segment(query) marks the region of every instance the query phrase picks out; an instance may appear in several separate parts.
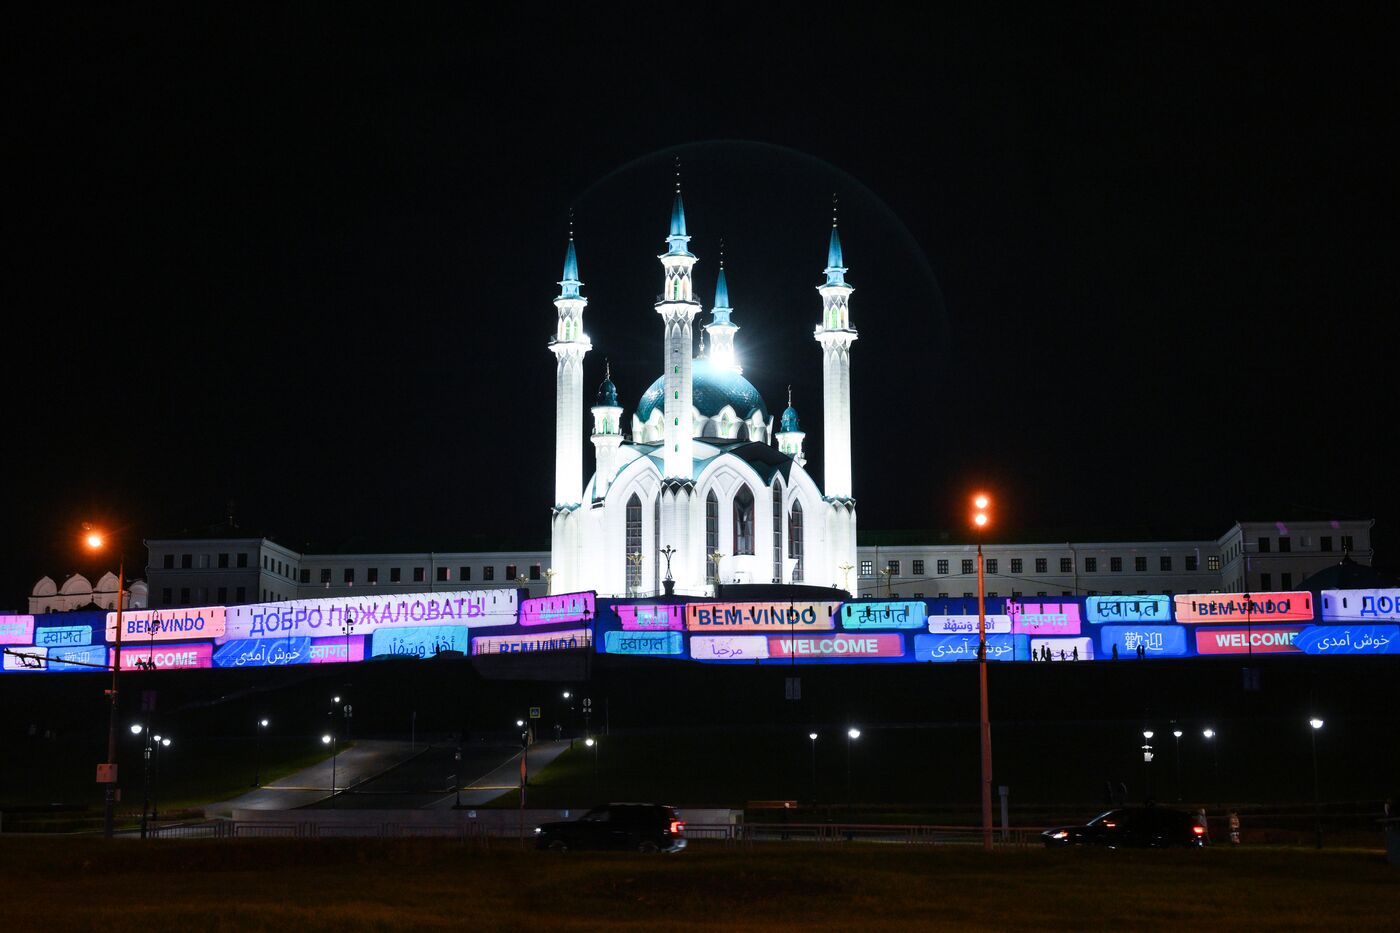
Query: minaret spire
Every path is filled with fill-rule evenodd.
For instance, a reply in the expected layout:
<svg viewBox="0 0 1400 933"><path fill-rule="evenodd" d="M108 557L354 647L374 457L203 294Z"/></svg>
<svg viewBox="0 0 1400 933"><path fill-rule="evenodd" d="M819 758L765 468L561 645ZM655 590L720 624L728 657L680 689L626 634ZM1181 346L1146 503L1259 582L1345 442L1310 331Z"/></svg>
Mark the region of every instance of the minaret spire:
<svg viewBox="0 0 1400 933"><path fill-rule="evenodd" d="M838 229L837 198L833 193L833 214L824 283L817 287L822 299L822 319L813 333L823 352L823 438L824 492L829 506L828 533L829 580L845 579L843 568L856 564L856 523L851 472L850 348L859 335L850 322L849 297L853 289L845 280L846 268Z"/></svg>
<svg viewBox="0 0 1400 933"><path fill-rule="evenodd" d="M720 267L716 283L715 302L712 312L712 321L703 328L711 336L711 363L718 370L742 374L742 368L738 363L734 345L734 337L739 327L732 323L730 316L733 309L729 306L729 293L725 265L723 240L721 240L720 255Z"/></svg>

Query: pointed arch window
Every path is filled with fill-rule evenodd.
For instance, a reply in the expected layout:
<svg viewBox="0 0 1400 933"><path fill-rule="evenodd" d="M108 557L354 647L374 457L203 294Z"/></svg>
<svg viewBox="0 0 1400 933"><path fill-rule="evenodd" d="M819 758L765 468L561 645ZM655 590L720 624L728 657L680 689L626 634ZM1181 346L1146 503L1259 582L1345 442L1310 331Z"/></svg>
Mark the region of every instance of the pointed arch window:
<svg viewBox="0 0 1400 933"><path fill-rule="evenodd" d="M800 501L794 501L788 520L788 557L795 560L791 582L798 583L803 582L803 552L804 548L803 525L803 509Z"/></svg>
<svg viewBox="0 0 1400 933"><path fill-rule="evenodd" d="M719 508L718 501L715 491L711 490L708 494L706 500L705 524L706 534L706 556L707 578L712 581L717 581L718 566L714 556L719 551Z"/></svg>
<svg viewBox="0 0 1400 933"><path fill-rule="evenodd" d="M755 541L754 525L755 499L752 492L747 485L741 485L733 500L733 554L738 555L754 555Z"/></svg>
<svg viewBox="0 0 1400 933"><path fill-rule="evenodd" d="M640 498L635 492L627 502L625 520L625 552L627 592L634 597L640 587L641 577L642 509Z"/></svg>
<svg viewBox="0 0 1400 933"><path fill-rule="evenodd" d="M782 583L782 560L783 556L782 545L782 519L783 515L781 482L775 478L772 488L772 546L773 568L773 583Z"/></svg>
<svg viewBox="0 0 1400 933"><path fill-rule="evenodd" d="M653 593L660 593L661 589L660 580L661 549L660 532L660 503L661 497L659 493L654 501L653 516L653 549L654 553L653 568Z"/></svg>

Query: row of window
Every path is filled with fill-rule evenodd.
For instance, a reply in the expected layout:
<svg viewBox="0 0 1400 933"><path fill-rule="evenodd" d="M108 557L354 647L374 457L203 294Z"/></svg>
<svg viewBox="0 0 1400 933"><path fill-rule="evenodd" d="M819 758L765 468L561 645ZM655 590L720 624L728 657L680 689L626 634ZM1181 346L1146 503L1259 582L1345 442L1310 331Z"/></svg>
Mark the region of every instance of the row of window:
<svg viewBox="0 0 1400 933"><path fill-rule="evenodd" d="M209 590L203 587L195 588L194 592L188 587L181 587L179 591L179 605L201 605L207 603ZM219 587L215 589L214 604L223 605L228 603L229 587ZM166 587L161 589L161 604L167 606L176 605L172 598L174 594L172 588ZM246 587L240 586L234 589L234 605L246 602ZM264 601L282 598L277 594L263 589L262 596Z"/></svg>
<svg viewBox="0 0 1400 933"><path fill-rule="evenodd" d="M380 567L365 568L363 583L369 585L380 584ZM342 568L341 581L342 585L355 585L357 581L357 572L355 567ZM435 582L453 582L451 567L440 566L436 568ZM423 583L427 581L427 568L422 566L411 567L413 583ZM473 578L473 568L469 566L460 566L455 580L459 582L471 582ZM504 567L504 580L515 581L520 579L517 565L507 563ZM496 580L496 566L485 565L480 568L482 581L489 582ZM541 564L531 564L528 569L528 580L537 581L543 579L543 569ZM403 567L390 567L388 583L395 584L403 582ZM333 568L320 568L318 583L325 585L332 584ZM303 567L300 572L300 584L311 584L311 570Z"/></svg>
<svg viewBox="0 0 1400 933"><path fill-rule="evenodd" d="M179 557L179 569L195 569L194 562L195 555L182 553ZM217 554L217 568L227 570L230 566L231 555L227 552ZM176 554L164 554L162 563L163 569L170 570L176 569ZM236 558L236 568L248 568L249 553L243 552L231 556ZM210 569L211 554L199 554L199 569ZM264 557L263 563L264 569L268 569L268 558Z"/></svg>
<svg viewBox="0 0 1400 933"><path fill-rule="evenodd" d="M898 559L890 559L881 573L890 577L902 577L902 562ZM1173 572L1174 558L1169 555L1160 555L1157 568L1161 572ZM1083 570L1087 573L1099 572L1099 561L1097 557L1083 557ZM914 558L911 562L911 575L917 577L925 576L925 560ZM1010 573L1014 575L1024 573L1024 560L1020 558L1009 558ZM1196 555L1184 555L1184 571L1193 572L1198 571L1198 561ZM1073 558L1061 557L1059 563L1059 572L1065 574L1074 573ZM999 571L999 558L985 558L985 573L996 575ZM874 576L874 560L861 560L860 575L866 577ZM936 564L936 575L949 575L951 562L947 559L937 559ZM1134 571L1145 573L1148 569L1148 557L1137 555L1134 559ZM975 560L969 558L961 560L961 574L968 575L976 572ZM1034 558L1035 573L1042 574L1048 573L1049 558ZM1109 557L1109 572L1122 572L1124 568L1123 557ZM1216 572L1220 571L1220 559L1218 555L1208 555L1207 560L1208 571Z"/></svg>
<svg viewBox="0 0 1400 933"><path fill-rule="evenodd" d="M1292 536L1278 536L1277 541L1277 553L1290 553L1292 549ZM1272 553L1273 540L1266 536L1260 536L1257 541L1257 549L1259 553ZM1333 536L1319 536L1319 551L1327 553L1333 551ZM1354 538L1350 535L1341 535L1341 550L1348 553L1354 549ZM1303 549L1309 549L1311 538L1304 537L1303 542Z"/></svg>

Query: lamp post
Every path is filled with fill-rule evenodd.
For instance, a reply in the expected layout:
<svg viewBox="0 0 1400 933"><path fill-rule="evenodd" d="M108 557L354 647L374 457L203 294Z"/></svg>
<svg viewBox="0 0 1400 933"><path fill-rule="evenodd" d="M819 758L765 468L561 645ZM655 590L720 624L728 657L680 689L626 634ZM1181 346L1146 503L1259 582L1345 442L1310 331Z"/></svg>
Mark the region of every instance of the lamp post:
<svg viewBox="0 0 1400 933"><path fill-rule="evenodd" d="M144 840L147 836L147 814L149 810L150 798L149 789L151 748L150 733L146 732L146 739L143 743L143 806L140 827L140 837ZM144 727L140 724L132 724L129 729L133 735L140 736Z"/></svg>
<svg viewBox="0 0 1400 933"><path fill-rule="evenodd" d="M861 736L861 729L854 727L847 729L846 738L846 786L848 807L853 803L851 753L852 743ZM815 749L815 741L812 748Z"/></svg>
<svg viewBox="0 0 1400 933"><path fill-rule="evenodd" d="M1183 730L1177 729L1172 732L1175 740L1176 800L1180 803L1183 799L1181 771L1180 741L1183 735Z"/></svg>
<svg viewBox="0 0 1400 933"><path fill-rule="evenodd" d="M454 788L455 798L454 809L461 809L460 790L460 771L462 756L460 741L454 753Z"/></svg>
<svg viewBox="0 0 1400 933"><path fill-rule="evenodd" d="M153 774L151 779L150 806L150 821L154 824L158 819L158 793L160 770L160 753L162 748L169 748L173 740L168 736L163 736L156 734L150 736L150 742L147 747L148 753L154 751Z"/></svg>
<svg viewBox="0 0 1400 933"><path fill-rule="evenodd" d="M639 552L627 554L626 559L629 566L628 572L627 589L629 597L636 598L640 587L640 567L644 556Z"/></svg>
<svg viewBox="0 0 1400 933"><path fill-rule="evenodd" d="M887 599L892 597L892 579L893 569L888 566L879 570L880 575L885 578L887 595Z"/></svg>
<svg viewBox="0 0 1400 933"><path fill-rule="evenodd" d="M1320 796L1320 788L1316 741L1317 734L1324 725L1324 720L1315 716L1309 720L1314 782L1316 848L1323 848Z"/></svg>
<svg viewBox="0 0 1400 933"><path fill-rule="evenodd" d="M981 752L981 792L983 849L990 852L993 848L992 799L992 757L989 715L984 567L981 533L989 524L990 499L984 494L974 496L975 511L972 522L977 533L978 621L979 644L978 649L979 685L979 729Z"/></svg>
<svg viewBox="0 0 1400 933"><path fill-rule="evenodd" d="M261 744L263 731L269 726L269 720L265 718L257 720L255 734L255 774L252 786L256 787L260 785L260 772Z"/></svg>
<svg viewBox="0 0 1400 933"><path fill-rule="evenodd" d="M104 815L104 838L113 838L117 772L116 761L119 675L121 664L122 616L124 605L124 555L119 555L119 569L117 581L114 656L111 687L108 696L109 703L108 752L105 768L100 768L105 784ZM105 549L106 541L104 534L89 524L84 524L84 542L91 551L99 551Z"/></svg>
<svg viewBox="0 0 1400 933"><path fill-rule="evenodd" d="M330 797L331 808L335 808L336 780L336 756L337 752L335 736L331 733L325 733L321 738L323 744L332 746L332 777L330 789L331 792Z"/></svg>
<svg viewBox="0 0 1400 933"><path fill-rule="evenodd" d="M1151 804L1152 798L1151 763L1153 759L1153 747L1150 743L1155 734L1151 729L1141 732L1145 743L1142 747L1144 766L1144 804Z"/></svg>
<svg viewBox="0 0 1400 933"><path fill-rule="evenodd" d="M556 572L552 567L548 568L545 568L543 572L546 580L546 595L552 595L552 580Z"/></svg>
<svg viewBox="0 0 1400 933"><path fill-rule="evenodd" d="M1211 744L1213 763L1213 782L1217 798L1217 806L1222 806L1222 801L1219 773L1219 757L1218 750L1219 746L1216 740L1218 734L1212 727L1206 727L1202 733L1204 739Z"/></svg>
<svg viewBox="0 0 1400 933"><path fill-rule="evenodd" d="M674 595L675 584L672 577L671 564L672 557L676 552L675 548L669 544L658 553L666 559L666 575L663 582L665 594L669 597Z"/></svg>
<svg viewBox="0 0 1400 933"><path fill-rule="evenodd" d="M841 571L842 577L841 589L849 593L849 586L848 581L849 577L849 573L853 568L853 564L845 563L837 565L837 569Z"/></svg>
<svg viewBox="0 0 1400 933"><path fill-rule="evenodd" d="M814 731L807 734L810 741L811 775L811 799L814 806L817 800L816 765L816 741L818 738L818 733Z"/></svg>

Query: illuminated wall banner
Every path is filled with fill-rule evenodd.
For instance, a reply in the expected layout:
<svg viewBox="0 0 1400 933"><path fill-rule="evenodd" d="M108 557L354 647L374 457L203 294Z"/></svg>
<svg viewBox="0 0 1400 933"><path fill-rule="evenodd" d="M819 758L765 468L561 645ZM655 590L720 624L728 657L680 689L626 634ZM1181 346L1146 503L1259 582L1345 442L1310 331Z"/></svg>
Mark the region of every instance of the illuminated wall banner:
<svg viewBox="0 0 1400 933"><path fill-rule="evenodd" d="M3 656L3 670L10 672L22 672L26 671L35 672L47 670L47 653L49 649L42 647L24 646L13 649L22 652L23 656L16 655L6 652Z"/></svg>
<svg viewBox="0 0 1400 933"><path fill-rule="evenodd" d="M1076 638L1031 638L1030 643L1031 658L1036 658L1048 649L1051 661L1076 661L1092 660L1094 656L1093 640L1087 637Z"/></svg>
<svg viewBox="0 0 1400 933"><path fill-rule="evenodd" d="M1195 633L1198 654L1237 654L1295 652L1294 641L1303 626L1286 626L1266 625L1247 628L1217 628L1197 629Z"/></svg>
<svg viewBox="0 0 1400 933"><path fill-rule="evenodd" d="M121 670L138 670L137 661L144 665L148 662L153 662L157 670L172 669L211 668L213 645L209 643L192 643L188 644L159 644L153 647L121 648Z"/></svg>
<svg viewBox="0 0 1400 933"><path fill-rule="evenodd" d="M471 638L473 655L492 654L543 652L587 648L592 644L589 629L569 629L550 632L539 632L521 635L490 635Z"/></svg>
<svg viewBox="0 0 1400 933"><path fill-rule="evenodd" d="M1091 623L1151 622L1171 623L1171 597L1163 595L1137 595L1133 596L1088 596L1086 602L1087 620Z"/></svg>
<svg viewBox="0 0 1400 933"><path fill-rule="evenodd" d="M127 643L140 643L222 637L225 633L226 611L222 606L122 611L122 642ZM116 642L116 612L107 612L105 640L110 643Z"/></svg>
<svg viewBox="0 0 1400 933"><path fill-rule="evenodd" d="M791 636L768 636L769 656L775 658L822 659L861 658L896 658L904 656L904 636L899 634L835 634L831 635Z"/></svg>
<svg viewBox="0 0 1400 933"><path fill-rule="evenodd" d="M86 625L73 626L40 627L36 629L34 637L34 644L38 646L66 647L86 646L92 644L92 627Z"/></svg>
<svg viewBox="0 0 1400 933"><path fill-rule="evenodd" d="M680 655L684 652L683 637L680 632L668 631L639 632L626 631L609 631L604 633L603 649L605 653L631 655L668 656Z"/></svg>
<svg viewBox="0 0 1400 933"><path fill-rule="evenodd" d="M1395 654L1400 654L1400 625L1311 626L1305 629L1294 639L1293 647L1308 654L1317 655Z"/></svg>
<svg viewBox="0 0 1400 933"><path fill-rule="evenodd" d="M515 625L518 605L517 591L512 589L484 590L333 598L247 605L228 608L226 633L219 641L257 638L299 636L326 637L344 634L347 613L351 620L351 634L370 634L384 628L456 625L474 628Z"/></svg>
<svg viewBox="0 0 1400 933"><path fill-rule="evenodd" d="M527 599L521 602L519 613L519 624L525 626L548 624L560 624L574 622L590 622L595 616L595 592L584 592L563 594Z"/></svg>
<svg viewBox="0 0 1400 933"><path fill-rule="evenodd" d="M920 635L914 635L915 659L921 662L977 661L979 640L977 635ZM1026 652L1026 638L1020 635L987 635L987 660L1016 660Z"/></svg>
<svg viewBox="0 0 1400 933"><path fill-rule="evenodd" d="M94 671L99 669L86 665L99 665L105 668L110 664L108 650L105 645L88 645L77 647L57 647L49 649L49 671Z"/></svg>
<svg viewBox="0 0 1400 933"><path fill-rule="evenodd" d="M213 656L213 666L217 668L277 666L309 663L311 641L309 637L282 639L251 639L228 642L216 650Z"/></svg>
<svg viewBox="0 0 1400 933"><path fill-rule="evenodd" d="M1400 620L1400 589L1386 589L1322 590L1321 618L1326 622L1374 621Z"/></svg>
<svg viewBox="0 0 1400 933"><path fill-rule="evenodd" d="M0 645L28 645L33 643L34 621L33 615L0 615Z"/></svg>
<svg viewBox="0 0 1400 933"><path fill-rule="evenodd" d="M928 629L931 634L977 634L979 626L979 616L973 615L932 615L928 617ZM989 634L1012 634L1012 617L1005 614L986 614L985 619L985 631Z"/></svg>
<svg viewBox="0 0 1400 933"><path fill-rule="evenodd" d="M762 603L689 603L686 608L686 627L693 632L796 632L834 629L834 615L841 604L836 602L766 602Z"/></svg>
<svg viewBox="0 0 1400 933"><path fill-rule="evenodd" d="M693 660L750 660L769 658L768 647L768 638L761 636L692 636L690 640L690 655Z"/></svg>
<svg viewBox="0 0 1400 933"><path fill-rule="evenodd" d="M1146 657L1181 657L1187 654L1187 630L1178 625L1155 625L1151 623L1135 625L1107 625L1099 630L1100 658L1112 658L1115 644L1120 658L1134 658L1139 646L1143 647Z"/></svg>
<svg viewBox="0 0 1400 933"><path fill-rule="evenodd" d="M1012 633L1043 636L1057 636L1076 635L1080 633L1081 618L1079 604L1074 602L1034 601L1015 600L1009 603L1007 608L1013 624Z"/></svg>
<svg viewBox="0 0 1400 933"><path fill-rule="evenodd" d="M1312 595L1307 592L1278 592L1263 594L1254 594L1246 601L1244 594L1186 594L1173 596L1177 622L1215 624L1235 622L1250 623L1300 620L1309 621L1313 620Z"/></svg>
<svg viewBox="0 0 1400 933"><path fill-rule="evenodd" d="M331 663L356 662L364 660L365 635L352 635L348 639L344 637L326 638L312 638L308 658L310 663Z"/></svg>
<svg viewBox="0 0 1400 933"><path fill-rule="evenodd" d="M371 635L371 655L376 657L388 655L395 656L432 657L446 651L456 651L465 654L470 652L470 629L460 625L439 625L431 626L382 628Z"/></svg>
<svg viewBox="0 0 1400 933"><path fill-rule="evenodd" d="M843 603L840 609L841 628L847 630L882 629L923 629L927 615L927 610L923 601L863 601Z"/></svg>
<svg viewBox="0 0 1400 933"><path fill-rule="evenodd" d="M684 631L685 608L684 604L668 604L662 605L634 604L632 605L615 605L614 609L619 618L623 631Z"/></svg>

